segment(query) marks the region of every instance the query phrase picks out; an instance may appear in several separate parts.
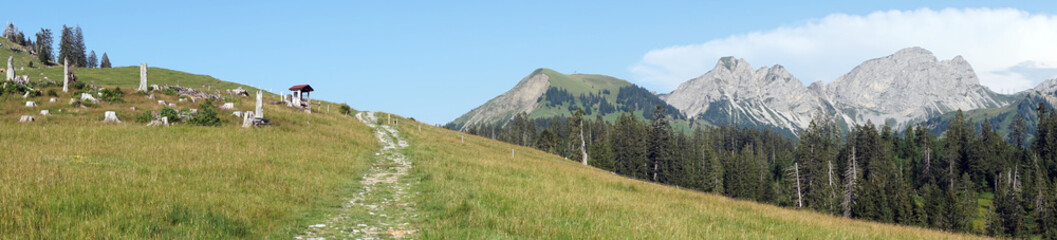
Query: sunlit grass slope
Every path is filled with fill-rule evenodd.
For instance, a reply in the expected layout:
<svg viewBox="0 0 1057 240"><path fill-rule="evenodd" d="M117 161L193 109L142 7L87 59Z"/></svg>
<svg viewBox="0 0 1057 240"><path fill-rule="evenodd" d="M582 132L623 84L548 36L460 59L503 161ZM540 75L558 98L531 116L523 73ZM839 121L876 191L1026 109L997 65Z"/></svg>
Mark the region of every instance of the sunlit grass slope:
<svg viewBox="0 0 1057 240"><path fill-rule="evenodd" d="M423 237L433 239L490 239L494 238L579 239L879 239L968 238L972 237L916 228L873 223L766 205L629 179L528 148L519 147L466 134L464 144L456 132L425 126L420 133L414 125L408 124L401 127L411 140L410 153L416 164L414 176L421 179L419 207L426 217L421 226ZM511 148L516 153L511 158Z"/></svg>
<svg viewBox="0 0 1057 240"><path fill-rule="evenodd" d="M311 114L276 105L265 104L265 116L271 118L273 125L255 129L240 128L241 119L231 115L231 111L220 110L219 114L225 123L217 128L179 124L169 127L149 127L134 121L136 114L162 109L158 102L130 92L138 82L138 67L107 69L76 69L81 78L109 88L120 85L125 91L124 103L103 103L87 108L74 107L66 103L73 93L62 93L61 87L43 88L58 92L57 102L50 104L48 95L26 99L14 94L0 96L0 239L288 239L300 232L311 222L317 222L329 211L340 207L341 201L355 189L378 145L370 129L353 118L324 110L328 102ZM183 85L216 89L234 88L236 84L216 80L211 77L151 68L151 84L181 81ZM226 96L241 111L252 110L254 102L251 97ZM176 109L199 108L197 103L181 102L175 97L156 93L157 99L177 104ZM101 122L104 111L116 111L124 124L107 124ZM16 123L21 115L36 116L37 122ZM24 106L26 100L38 102L39 106L32 108ZM38 71L61 73L61 68L46 68ZM44 108L51 112L51 116L38 115ZM265 101L278 100L270 95Z"/></svg>

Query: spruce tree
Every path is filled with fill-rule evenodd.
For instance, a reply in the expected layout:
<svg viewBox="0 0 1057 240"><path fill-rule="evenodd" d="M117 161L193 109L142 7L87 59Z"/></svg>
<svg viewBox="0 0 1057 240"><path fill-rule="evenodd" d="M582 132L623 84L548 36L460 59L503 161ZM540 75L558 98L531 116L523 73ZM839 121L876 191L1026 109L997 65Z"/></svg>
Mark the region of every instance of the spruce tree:
<svg viewBox="0 0 1057 240"><path fill-rule="evenodd" d="M87 67L90 68L96 68L98 65L98 59L93 49L89 54L87 60Z"/></svg>
<svg viewBox="0 0 1057 240"><path fill-rule="evenodd" d="M108 54L104 52L101 59L100 64L100 68L112 68L111 63L107 55Z"/></svg>

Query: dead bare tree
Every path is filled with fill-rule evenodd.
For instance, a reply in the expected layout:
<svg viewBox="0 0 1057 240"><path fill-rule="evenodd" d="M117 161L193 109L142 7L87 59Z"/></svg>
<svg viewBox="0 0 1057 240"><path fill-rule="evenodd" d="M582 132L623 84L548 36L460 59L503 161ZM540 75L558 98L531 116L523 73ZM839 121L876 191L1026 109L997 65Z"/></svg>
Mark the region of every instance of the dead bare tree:
<svg viewBox="0 0 1057 240"><path fill-rule="evenodd" d="M855 147L853 144L851 154L851 161L846 174L848 179L845 186L844 195L844 200L842 204L844 211L844 217L849 218L851 217L852 212L851 208L854 203L854 197L857 179L858 170L857 172L856 153Z"/></svg>

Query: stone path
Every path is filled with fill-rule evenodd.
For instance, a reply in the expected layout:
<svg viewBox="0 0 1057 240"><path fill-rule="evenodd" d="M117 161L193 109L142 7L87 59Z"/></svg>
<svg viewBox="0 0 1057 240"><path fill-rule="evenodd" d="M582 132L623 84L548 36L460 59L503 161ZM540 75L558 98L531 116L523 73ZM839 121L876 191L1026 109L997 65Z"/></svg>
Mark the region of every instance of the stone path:
<svg viewBox="0 0 1057 240"><path fill-rule="evenodd" d="M398 130L388 124L379 124L373 112L360 112L355 117L375 130L375 134L383 147L375 155L371 168L361 181L362 188L345 202L342 208L331 217L322 223L310 225L304 234L295 239L399 239L414 237L417 230L409 223L417 217L414 209L415 203L411 201L409 194L412 181L407 176L412 166L410 160L400 151L409 144L399 136Z"/></svg>

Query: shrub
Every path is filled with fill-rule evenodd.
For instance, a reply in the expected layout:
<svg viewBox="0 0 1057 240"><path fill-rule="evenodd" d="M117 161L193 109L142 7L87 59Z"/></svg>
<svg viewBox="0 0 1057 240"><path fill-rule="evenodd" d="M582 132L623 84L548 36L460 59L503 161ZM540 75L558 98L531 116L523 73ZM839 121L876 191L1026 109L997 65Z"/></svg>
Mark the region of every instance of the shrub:
<svg viewBox="0 0 1057 240"><path fill-rule="evenodd" d="M222 124L221 119L217 116L217 112L216 108L211 101L203 101L199 106L199 112L191 117L190 123L197 125L204 126L218 126Z"/></svg>
<svg viewBox="0 0 1057 240"><path fill-rule="evenodd" d="M166 95L173 96L178 96L178 92L177 94L173 89L169 88L162 90L161 92Z"/></svg>
<svg viewBox="0 0 1057 240"><path fill-rule="evenodd" d="M152 121L153 119L153 115L152 117L151 111L148 110L136 115L136 122L143 123L148 123Z"/></svg>
<svg viewBox="0 0 1057 240"><path fill-rule="evenodd" d="M86 83L80 82L75 82L69 85L73 89L79 90L84 89L87 85Z"/></svg>
<svg viewBox="0 0 1057 240"><path fill-rule="evenodd" d="M167 117L169 122L179 122L178 113L175 109L167 107L163 107L160 112L160 117Z"/></svg>
<svg viewBox="0 0 1057 240"><path fill-rule="evenodd" d="M47 92L47 96L56 97L58 96L56 91L54 90L56 89L49 89Z"/></svg>
<svg viewBox="0 0 1057 240"><path fill-rule="evenodd" d="M123 102L123 98L124 92L119 88L121 87L117 87L113 89L104 89L99 92L102 94L102 100L108 102L108 103Z"/></svg>
<svg viewBox="0 0 1057 240"><path fill-rule="evenodd" d="M352 111L351 107L346 104L342 104L340 107L340 113L347 115L351 113Z"/></svg>

